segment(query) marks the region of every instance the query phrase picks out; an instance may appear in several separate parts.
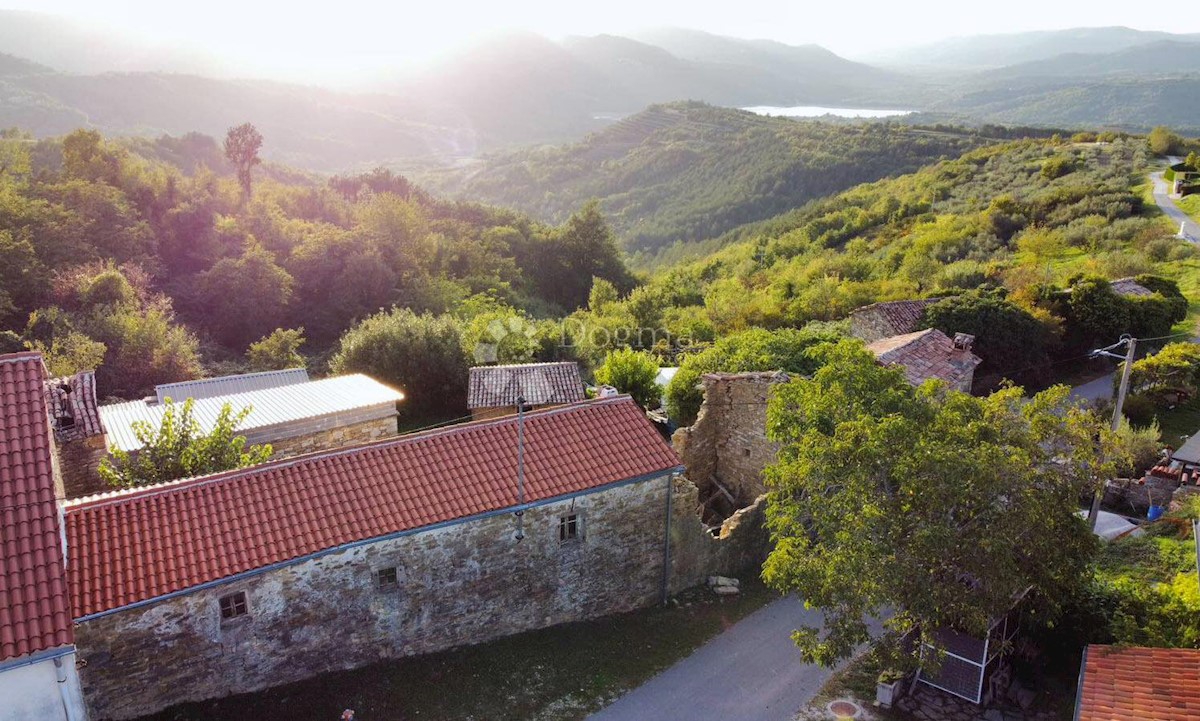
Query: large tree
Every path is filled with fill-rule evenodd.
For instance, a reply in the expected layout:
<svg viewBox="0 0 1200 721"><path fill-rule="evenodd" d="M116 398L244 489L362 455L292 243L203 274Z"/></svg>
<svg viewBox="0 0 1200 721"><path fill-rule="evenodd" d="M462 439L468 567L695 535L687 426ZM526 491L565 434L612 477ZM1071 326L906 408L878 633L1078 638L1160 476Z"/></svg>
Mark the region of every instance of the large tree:
<svg viewBox="0 0 1200 721"><path fill-rule="evenodd" d="M263 143L263 137L252 123L245 123L228 130L223 147L226 158L235 166L238 180L243 192L243 197L248 199L251 195L252 178L251 173L253 167L261 163L259 152Z"/></svg>
<svg viewBox="0 0 1200 721"><path fill-rule="evenodd" d="M976 378L990 381L1008 378L1023 382L1044 383L1049 371L1049 353L1055 339L1048 326L1024 309L995 292L972 291L947 298L925 307L922 326L936 328L951 337L960 332L976 336L974 350L983 361L976 373Z"/></svg>
<svg viewBox="0 0 1200 721"><path fill-rule="evenodd" d="M821 349L826 363L812 376L776 388L769 405L768 433L782 445L778 462L767 470L769 524L776 544L764 568L764 578L776 589L796 593L825 614L825 632L806 626L794 634L805 659L829 665L868 640L867 616L892 614L887 624L895 632L915 630L933 644L931 633L940 626L980 635L1027 590L1035 611L1049 615L1086 580L1096 542L1085 521L1075 514L1079 503L1111 469L1115 442L1100 419L1070 402L1067 387L1057 386L1026 400L1019 388L1009 388L982 398L950 390L932 381L913 389L898 369L881 367L858 343L847 341Z"/></svg>

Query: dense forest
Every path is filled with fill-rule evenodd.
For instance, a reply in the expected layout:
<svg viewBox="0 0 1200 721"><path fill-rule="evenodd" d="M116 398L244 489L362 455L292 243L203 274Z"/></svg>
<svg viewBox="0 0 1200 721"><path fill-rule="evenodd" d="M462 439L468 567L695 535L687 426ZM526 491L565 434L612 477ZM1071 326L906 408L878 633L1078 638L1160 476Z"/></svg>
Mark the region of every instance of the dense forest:
<svg viewBox="0 0 1200 721"><path fill-rule="evenodd" d="M544 316L560 316L584 303L595 277L607 279L624 292L633 286L610 232L594 206L585 207L559 227L545 226L517 213L472 204L439 202L387 170L323 180L273 167L259 168L253 131L244 156L225 155L215 140L203 136L122 143L82 129L59 139L35 140L14 130L0 134L0 322L7 351L24 346L43 350L56 374L96 366L102 395L131 397L144 393L155 384L246 367L248 346L266 338L283 353L307 338L306 354L322 359L355 321L395 305L426 314L499 304Z"/></svg>
<svg viewBox="0 0 1200 721"><path fill-rule="evenodd" d="M884 123L833 123L758 116L749 112L692 102L653 106L575 144L496 153L477 164L421 178L423 183L438 191L521 209L546 220L560 222L584 201L595 197L630 251L652 254L675 242L687 243L717 236L732 228L771 216L862 182L911 171L943 157L954 157L985 142L978 134L957 128L936 130Z"/></svg>

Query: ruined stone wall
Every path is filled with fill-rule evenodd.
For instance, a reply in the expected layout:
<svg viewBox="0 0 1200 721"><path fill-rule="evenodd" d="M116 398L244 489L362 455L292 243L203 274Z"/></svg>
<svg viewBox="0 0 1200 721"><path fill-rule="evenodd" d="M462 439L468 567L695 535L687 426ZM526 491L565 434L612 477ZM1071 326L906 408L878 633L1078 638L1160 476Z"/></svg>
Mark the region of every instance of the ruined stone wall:
<svg viewBox="0 0 1200 721"><path fill-rule="evenodd" d="M81 673L92 720L133 718L179 703L262 689L334 670L360 666L380 659L427 653L520 632L646 606L661 599L667 481L664 476L538 507L525 512L525 540L514 542L515 518L506 513L356 547L257 575L79 623L75 633L80 657L87 662ZM237 591L246 591L250 612L245 616L222 623L217 599ZM582 540L559 542L559 518L573 512L583 518ZM399 583L393 590L376 589L372 571L395 566Z"/></svg>
<svg viewBox="0 0 1200 721"><path fill-rule="evenodd" d="M312 433L270 441L274 458L281 458L364 443L397 435L397 419L392 416L327 429Z"/></svg>
<svg viewBox="0 0 1200 721"><path fill-rule="evenodd" d="M703 490L714 479L731 492L741 506L748 505L765 492L762 476L764 468L775 460L779 445L767 438L766 427L768 395L772 386L790 380L782 371L761 373L711 374L704 376L704 401L696 421L691 427L678 430L671 439L687 470L688 477Z"/></svg>
<svg viewBox="0 0 1200 721"><path fill-rule="evenodd" d="M896 335L895 326L882 309L874 307L867 307L856 310L850 317L850 335L869 343Z"/></svg>
<svg viewBox="0 0 1200 721"><path fill-rule="evenodd" d="M765 524L765 510L766 496L762 495L727 519L715 534L705 527L698 512L699 492L698 487L685 477L679 477L674 480L672 503L670 592L673 594L701 583L710 575L737 576L746 573L758 574L769 550L769 534Z"/></svg>
<svg viewBox="0 0 1200 721"><path fill-rule="evenodd" d="M66 498L76 498L110 490L100 478L98 471L101 460L107 456L106 440L105 436L94 436L87 438L69 441L58 441L56 445Z"/></svg>

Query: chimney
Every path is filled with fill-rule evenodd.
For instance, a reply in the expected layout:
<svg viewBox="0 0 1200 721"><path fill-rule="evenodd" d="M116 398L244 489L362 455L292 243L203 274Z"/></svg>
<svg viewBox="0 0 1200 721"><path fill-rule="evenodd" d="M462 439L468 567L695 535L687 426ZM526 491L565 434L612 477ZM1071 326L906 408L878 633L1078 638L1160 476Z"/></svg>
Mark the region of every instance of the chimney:
<svg viewBox="0 0 1200 721"><path fill-rule="evenodd" d="M969 352L971 349L976 336L964 333L956 333L953 340L954 349L958 351Z"/></svg>

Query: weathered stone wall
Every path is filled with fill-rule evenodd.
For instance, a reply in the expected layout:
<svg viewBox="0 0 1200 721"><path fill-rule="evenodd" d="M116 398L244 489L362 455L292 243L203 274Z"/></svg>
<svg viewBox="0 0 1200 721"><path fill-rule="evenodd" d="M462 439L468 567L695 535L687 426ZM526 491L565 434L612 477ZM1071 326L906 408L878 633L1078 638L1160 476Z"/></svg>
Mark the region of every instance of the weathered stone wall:
<svg viewBox="0 0 1200 721"><path fill-rule="evenodd" d="M673 443L687 470L688 477L703 490L715 479L733 494L739 506L747 506L765 492L762 476L764 468L774 461L780 445L768 439L766 434L767 402L772 385L789 381L788 375L779 371L762 373L710 374L703 377L705 399L695 423L690 427L677 430L673 437Z"/></svg>
<svg viewBox="0 0 1200 721"><path fill-rule="evenodd" d="M106 441L105 436L94 436L87 438L69 441L58 441L56 445L66 498L76 498L109 490L100 477L98 471L101 460L107 456Z"/></svg>
<svg viewBox="0 0 1200 721"><path fill-rule="evenodd" d="M1145 516L1151 504L1167 507L1180 485L1179 480L1148 476L1138 479L1115 479L1108 482L1105 487L1102 503L1105 507L1113 509L1118 512Z"/></svg>
<svg viewBox="0 0 1200 721"><path fill-rule="evenodd" d="M93 721L136 717L179 703L262 689L329 671L360 666L384 658L422 654L538 628L632 609L659 601L662 588L667 480L664 476L534 508L524 514L525 540L514 543L515 518L507 513L348 549L276 570L80 623L75 632L80 655L87 663L81 674ZM247 592L250 614L222 623L217 599L237 591ZM582 540L559 542L559 517L574 512L583 516ZM390 592L375 589L372 571L396 566L399 586Z"/></svg>
<svg viewBox="0 0 1200 721"><path fill-rule="evenodd" d="M323 430L313 433L270 441L273 451L273 457L278 458L287 457L374 441L397 434L397 418L387 417Z"/></svg>
<svg viewBox="0 0 1200 721"><path fill-rule="evenodd" d="M869 343L896 335L894 326L881 308L873 307L867 307L856 310L850 317L850 335Z"/></svg>
<svg viewBox="0 0 1200 721"><path fill-rule="evenodd" d="M670 593L675 593L703 582L708 575L736 576L748 572L758 573L769 549L769 533L765 524L765 510L766 496L762 495L747 507L740 509L724 522L715 534L705 527L698 512L699 488L685 477L678 477L674 480L672 504Z"/></svg>

